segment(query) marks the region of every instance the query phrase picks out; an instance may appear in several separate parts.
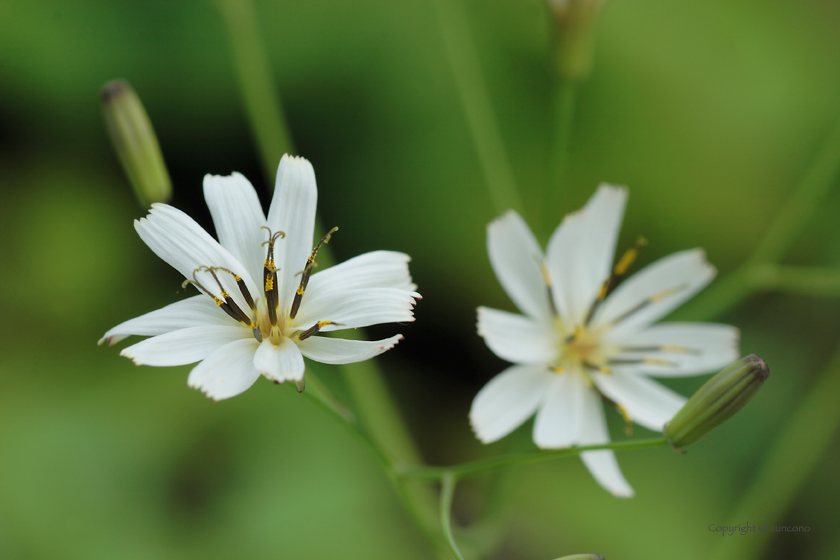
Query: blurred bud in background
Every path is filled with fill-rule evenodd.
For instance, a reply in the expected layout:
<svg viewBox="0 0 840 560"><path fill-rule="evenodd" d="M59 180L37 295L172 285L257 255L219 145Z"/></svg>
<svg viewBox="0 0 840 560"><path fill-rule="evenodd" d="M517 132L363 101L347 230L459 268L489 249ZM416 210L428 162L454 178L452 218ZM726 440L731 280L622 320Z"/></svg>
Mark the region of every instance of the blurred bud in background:
<svg viewBox="0 0 840 560"><path fill-rule="evenodd" d="M592 65L592 53L593 49L596 23L605 0L547 0L550 11L553 18L554 28L555 70L560 78L575 81L583 80L588 76Z"/></svg>
<svg viewBox="0 0 840 560"><path fill-rule="evenodd" d="M171 196L171 183L153 127L143 106L135 92L127 82L120 80L108 82L102 89L101 98L106 127L119 159L141 205L148 207L155 202L167 202Z"/></svg>
<svg viewBox="0 0 840 560"><path fill-rule="evenodd" d="M682 447L692 444L743 408L754 396L769 376L769 369L762 359L753 354L735 362L714 376L702 386L664 428L664 434L669 443L676 451L683 452Z"/></svg>
<svg viewBox="0 0 840 560"><path fill-rule="evenodd" d="M596 554L574 554L576 555L570 555L555 559L557 560L605 560L603 556Z"/></svg>

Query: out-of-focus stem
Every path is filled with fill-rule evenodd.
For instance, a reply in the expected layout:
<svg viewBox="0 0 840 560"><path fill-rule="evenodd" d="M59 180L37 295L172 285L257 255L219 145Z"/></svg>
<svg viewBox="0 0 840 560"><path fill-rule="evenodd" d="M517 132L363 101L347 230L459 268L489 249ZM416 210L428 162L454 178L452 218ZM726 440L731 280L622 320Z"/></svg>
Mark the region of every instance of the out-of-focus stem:
<svg viewBox="0 0 840 560"><path fill-rule="evenodd" d="M838 350L820 377L801 403L795 413L785 425L767 457L761 463L738 507L730 516L731 521L750 519L772 526L781 521L790 503L801 489L808 476L833 440L840 425L840 409L837 405L837 396L840 392L840 350ZM763 547L769 544L769 538L749 538L729 540L719 544L712 555L713 560L748 560L760 557Z"/></svg>
<svg viewBox="0 0 840 560"><path fill-rule="evenodd" d="M461 0L434 0L435 7L445 50L452 68L457 88L470 132L493 206L499 215L510 208L523 214L523 207L516 185L512 169L481 69L472 34Z"/></svg>
<svg viewBox="0 0 840 560"><path fill-rule="evenodd" d="M268 56L257 21L253 5L250 0L217 0L228 34L235 67L246 112L264 167L265 178L269 185L273 185L278 163L285 153L294 154L294 147L287 123L278 89L273 78Z"/></svg>
<svg viewBox="0 0 840 560"><path fill-rule="evenodd" d="M666 438L656 438L623 442L613 442L599 445L585 446L549 451L541 451L493 457L451 466L440 467L426 466L405 465L400 468L401 475L408 477L431 479L438 479L447 474L452 474L461 478L474 476L516 465L535 463L557 458L576 456L585 451L605 449L619 450L638 449L656 447L668 445Z"/></svg>
<svg viewBox="0 0 840 560"><path fill-rule="evenodd" d="M566 78L558 77L555 81L553 95L553 132L549 182L545 199L544 223L548 229L559 221L558 217L565 214L563 193L569 185L570 145L578 81ZM544 233L546 238L550 234L549 230Z"/></svg>
<svg viewBox="0 0 840 560"><path fill-rule="evenodd" d="M458 560L465 560L459 549L452 533L451 520L451 506L457 481L454 475L450 472L443 474L441 481L440 516L442 528L453 556Z"/></svg>

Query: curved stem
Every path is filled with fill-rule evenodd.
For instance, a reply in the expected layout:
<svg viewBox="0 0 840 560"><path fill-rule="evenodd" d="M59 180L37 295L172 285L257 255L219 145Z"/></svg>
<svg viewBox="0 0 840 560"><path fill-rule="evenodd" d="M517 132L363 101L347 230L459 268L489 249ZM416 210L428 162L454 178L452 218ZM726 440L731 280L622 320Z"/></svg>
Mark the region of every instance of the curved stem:
<svg viewBox="0 0 840 560"><path fill-rule="evenodd" d="M452 532L451 523L451 506L457 481L453 473L447 472L441 477L440 517L442 528L453 556L458 560L464 560L463 556L458 548Z"/></svg>
<svg viewBox="0 0 840 560"><path fill-rule="evenodd" d="M553 96L553 133L549 180L545 202L545 211L546 238L550 235L552 227L559 223L560 219L564 214L563 193L569 186L570 144L578 82L568 78L558 77L555 82Z"/></svg>
<svg viewBox="0 0 840 560"><path fill-rule="evenodd" d="M511 164L504 146L501 132L492 106L467 18L463 11L462 0L433 0L445 50L451 66L469 129L495 212L499 215L510 208L523 214L523 206L516 186Z"/></svg>
<svg viewBox="0 0 840 560"><path fill-rule="evenodd" d="M473 476L515 465L534 463L562 457L576 456L585 451L605 449L619 450L638 449L656 447L667 445L665 437L625 442L614 442L606 444L576 447L550 451L541 451L493 457L451 466L441 467L408 465L397 468L402 476L414 478L438 479L449 473L460 478Z"/></svg>

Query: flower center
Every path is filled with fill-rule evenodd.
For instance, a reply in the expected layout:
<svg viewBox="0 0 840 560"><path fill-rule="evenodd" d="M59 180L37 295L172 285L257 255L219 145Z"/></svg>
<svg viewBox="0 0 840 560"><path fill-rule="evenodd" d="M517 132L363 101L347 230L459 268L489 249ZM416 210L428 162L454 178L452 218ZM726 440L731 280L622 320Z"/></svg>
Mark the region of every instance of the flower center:
<svg viewBox="0 0 840 560"><path fill-rule="evenodd" d="M578 327L572 335L562 335L558 345L558 353L557 360L553 365L555 372L560 373L570 370L584 371L589 370L608 371L606 367L607 359L602 349L598 333L585 327Z"/></svg>

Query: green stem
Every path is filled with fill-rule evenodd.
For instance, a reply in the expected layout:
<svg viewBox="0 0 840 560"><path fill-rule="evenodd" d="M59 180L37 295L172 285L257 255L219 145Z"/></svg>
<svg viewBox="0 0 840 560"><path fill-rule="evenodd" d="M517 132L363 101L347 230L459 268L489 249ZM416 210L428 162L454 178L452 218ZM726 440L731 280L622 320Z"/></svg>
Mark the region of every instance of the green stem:
<svg viewBox="0 0 840 560"><path fill-rule="evenodd" d="M251 0L217 0L228 34L236 71L247 116L260 153L266 179L273 186L278 163L283 154L295 151L280 98L279 91L274 81L268 56Z"/></svg>
<svg viewBox="0 0 840 560"><path fill-rule="evenodd" d="M840 425L840 409L837 405L837 396L840 392L840 350L837 350L819 379L806 396L791 419L787 421L768 456L761 461L759 468L737 509L729 518L733 521L754 520L769 526L778 524L782 519L790 503L796 496L819 460L832 443ZM747 560L761 557L762 547L769 544L769 539L759 538L732 539L719 545L712 556L716 560Z"/></svg>
<svg viewBox="0 0 840 560"><path fill-rule="evenodd" d="M451 65L459 95L486 184L496 213L500 214L511 208L523 214L523 206L516 187L513 171L503 143L501 132L494 113L467 18L461 0L434 0L439 26L447 56Z"/></svg>
<svg viewBox="0 0 840 560"><path fill-rule="evenodd" d="M558 77L555 81L553 96L553 105L554 123L549 181L545 203L546 227L551 228L557 225L564 214L563 191L569 187L570 179L569 169L571 136L578 82L569 78Z"/></svg>
<svg viewBox="0 0 840 560"><path fill-rule="evenodd" d="M756 268L755 280L757 288L804 295L832 297L840 296L840 269L820 267L788 266L771 265L764 265Z"/></svg>
<svg viewBox="0 0 840 560"><path fill-rule="evenodd" d="M439 479L448 473L463 478L477 475L516 465L535 463L562 457L576 456L585 451L606 449L621 450L649 448L667 445L665 438L653 438L624 442L614 442L606 444L576 447L550 451L541 451L493 457L460 464L452 466L441 467L406 465L399 469L401 474L406 477L430 479Z"/></svg>
<svg viewBox="0 0 840 560"><path fill-rule="evenodd" d="M450 549L454 557L458 560L464 560L463 556L458 548L452 532L451 523L451 506L457 481L452 472L446 472L441 479L440 514L441 525Z"/></svg>
<svg viewBox="0 0 840 560"><path fill-rule="evenodd" d="M789 199L782 208L778 216L773 220L763 239L752 254L750 261L754 263L778 262L786 253L797 235L815 212L821 202L834 184L840 169L840 122L837 122L807 173L802 178Z"/></svg>

